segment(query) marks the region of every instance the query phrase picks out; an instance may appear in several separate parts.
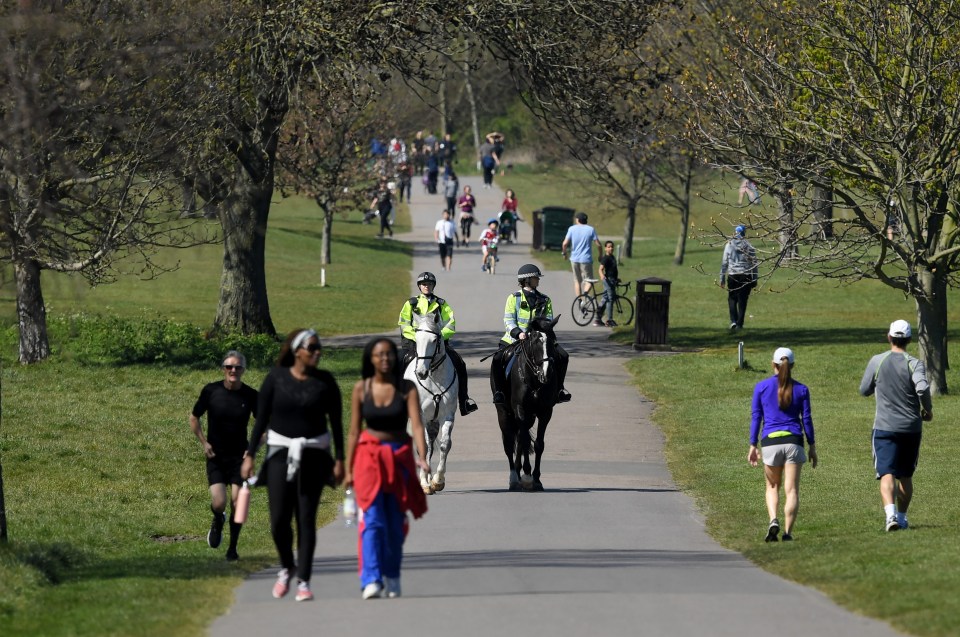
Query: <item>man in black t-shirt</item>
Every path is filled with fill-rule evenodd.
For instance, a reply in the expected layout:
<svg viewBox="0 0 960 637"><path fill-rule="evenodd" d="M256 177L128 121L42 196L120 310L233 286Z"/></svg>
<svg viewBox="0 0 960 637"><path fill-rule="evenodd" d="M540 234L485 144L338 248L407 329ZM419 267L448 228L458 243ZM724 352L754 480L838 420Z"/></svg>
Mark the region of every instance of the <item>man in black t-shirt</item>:
<svg viewBox="0 0 960 637"><path fill-rule="evenodd" d="M599 272L604 288L604 300L601 306L598 310L598 316L603 313L603 309L606 308L607 319L605 325L608 327L613 327L617 324L613 319L613 302L615 295L616 286L619 280L617 260L614 254L614 243L611 241L606 241L604 245L604 254L599 261Z"/></svg>
<svg viewBox="0 0 960 637"><path fill-rule="evenodd" d="M222 365L224 380L206 384L194 406L189 419L191 429L202 445L205 457L213 518L207 540L211 548L219 547L226 518L225 514L227 493L226 484L231 485L231 511L235 510L237 498L242 479L240 470L244 454L248 446L247 429L251 415L256 414L258 394L256 390L244 384L241 379L246 366L246 359L240 352L230 351L225 356ZM230 544L226 554L228 560L237 560L237 543L241 526L230 519ZM200 418L207 413L207 433L205 437L200 424Z"/></svg>

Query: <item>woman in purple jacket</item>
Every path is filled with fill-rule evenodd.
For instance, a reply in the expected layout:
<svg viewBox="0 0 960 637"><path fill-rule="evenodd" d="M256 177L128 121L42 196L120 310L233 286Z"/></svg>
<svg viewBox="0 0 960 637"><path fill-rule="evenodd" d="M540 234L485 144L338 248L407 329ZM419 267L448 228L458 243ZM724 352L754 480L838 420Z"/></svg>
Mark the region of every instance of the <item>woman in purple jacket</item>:
<svg viewBox="0 0 960 637"><path fill-rule="evenodd" d="M752 466L756 466L762 454L766 484L766 503L770 519L765 542L777 542L780 529L778 514L781 484L785 493L783 541L793 540L792 531L798 511L800 470L808 458L804 450L804 436L809 447L809 460L814 469L818 463L808 387L792 379L794 353L790 349L781 347L774 352L772 364L774 375L758 383L754 388L750 434L750 444L747 459Z"/></svg>

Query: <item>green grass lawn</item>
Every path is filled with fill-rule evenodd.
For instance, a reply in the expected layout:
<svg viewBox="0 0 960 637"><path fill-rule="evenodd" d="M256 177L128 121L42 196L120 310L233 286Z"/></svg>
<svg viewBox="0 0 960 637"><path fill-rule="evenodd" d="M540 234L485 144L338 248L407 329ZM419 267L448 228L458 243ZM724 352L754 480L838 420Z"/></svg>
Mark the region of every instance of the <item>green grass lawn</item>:
<svg viewBox="0 0 960 637"><path fill-rule="evenodd" d="M666 435L668 461L678 484L698 501L712 536L772 572L818 588L847 607L884 620L916 635L952 635L960 623L955 591L960 589L957 477L947 459L956 456L954 396L935 398L935 418L924 439L909 532L883 534L882 514L868 446L874 403L856 393L867 358L885 348L884 329L896 317L916 322L913 302L873 281L842 287L827 282L793 285L790 273L774 274L751 298L745 331L727 332L726 293L716 285L721 251L690 241L685 265L671 265L678 224L669 212L641 208L634 257L621 265L622 279L657 276L671 281L669 342L685 354L637 358L628 365L641 392L658 403L654 418ZM203 460L186 418L202 385L218 377L217 360L180 365L84 364L71 354L71 342L54 342L57 357L29 368L16 365L16 330L10 286L0 289L4 421L0 435L11 540L0 552L0 633L12 635L198 635L231 604L231 591L246 574L276 562L267 526L264 493L255 492L251 522L240 541L241 562L230 565L204 542L210 519ZM390 330L409 289L410 252L401 244L375 240L376 227L359 223L359 213L335 222L334 263L326 268L327 287L319 287L320 214L311 203L290 199L274 207L267 248L271 312L278 332L313 325L324 335ZM791 346L797 354L796 377L811 387L821 466L803 471L800 515L794 544L764 545L763 474L746 463L751 387L768 372L770 354L779 345ZM209 246L162 256L181 270L152 281L128 279L92 290L74 278L44 274L44 291L54 319L79 312L118 316L134 321L155 316L209 328L217 307L221 248ZM567 172L519 167L497 183L517 191L523 214L545 205L563 205L588 211L601 236L618 236L623 228L613 205L580 189ZM695 225L739 213L713 203L720 193L733 200L736 183L715 182L694 207ZM327 351L320 365L335 372L346 392L360 372L358 351ZM321 513L324 523L335 515L336 493L327 491ZM557 251L538 254L550 268L568 271ZM264 365L250 370L245 381L257 387L268 369ZM748 369L737 369L737 345L743 341ZM631 328L620 328L613 337L630 343Z"/></svg>

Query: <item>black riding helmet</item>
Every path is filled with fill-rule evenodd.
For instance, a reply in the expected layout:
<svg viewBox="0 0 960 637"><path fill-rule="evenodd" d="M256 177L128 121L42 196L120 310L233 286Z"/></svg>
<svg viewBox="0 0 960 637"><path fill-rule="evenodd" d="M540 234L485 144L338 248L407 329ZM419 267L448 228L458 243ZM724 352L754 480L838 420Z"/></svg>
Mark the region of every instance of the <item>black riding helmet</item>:
<svg viewBox="0 0 960 637"><path fill-rule="evenodd" d="M537 266L532 264L525 264L519 268L517 276L521 282L527 278L534 277L542 278L543 275Z"/></svg>
<svg viewBox="0 0 960 637"><path fill-rule="evenodd" d="M437 281L436 276L432 273L427 271L422 273L418 275L416 283L419 287L420 284L427 283L436 285Z"/></svg>

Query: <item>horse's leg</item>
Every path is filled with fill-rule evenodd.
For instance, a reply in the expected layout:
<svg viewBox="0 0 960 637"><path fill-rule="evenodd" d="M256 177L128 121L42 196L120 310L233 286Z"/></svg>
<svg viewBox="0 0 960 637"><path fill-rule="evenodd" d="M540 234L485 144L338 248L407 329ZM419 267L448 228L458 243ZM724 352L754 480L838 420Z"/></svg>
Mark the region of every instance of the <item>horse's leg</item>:
<svg viewBox="0 0 960 637"><path fill-rule="evenodd" d="M537 491L543 491L544 488L540 478L541 473L540 468L542 455L545 447L544 437L547 426L552 416L553 407L550 407L542 412L538 418L537 431L537 437L534 446L535 459L533 473L533 481L532 490Z"/></svg>
<svg viewBox="0 0 960 637"><path fill-rule="evenodd" d="M516 491L520 490L519 474L514 466L514 456L517 446L517 437L514 420L505 407L497 404L498 419L501 431L503 448L508 461L509 473L508 483L510 491Z"/></svg>
<svg viewBox="0 0 960 637"><path fill-rule="evenodd" d="M522 468L521 485L524 490L530 490L532 483L531 473L530 454L532 443L530 435L532 429L521 422L518 437L518 448L517 465L518 473Z"/></svg>
<svg viewBox="0 0 960 637"><path fill-rule="evenodd" d="M428 466L432 466L432 456L434 451L435 441L438 434L439 424L435 420L424 424L427 456L425 460ZM426 494L432 494L434 490L431 485L431 473L420 468L419 473L421 486Z"/></svg>
<svg viewBox="0 0 960 637"><path fill-rule="evenodd" d="M452 431L454 424L451 415L450 419L446 420L440 428L439 443L440 458L432 479L431 484L435 491L442 491L445 486L445 473L448 454L452 448Z"/></svg>

